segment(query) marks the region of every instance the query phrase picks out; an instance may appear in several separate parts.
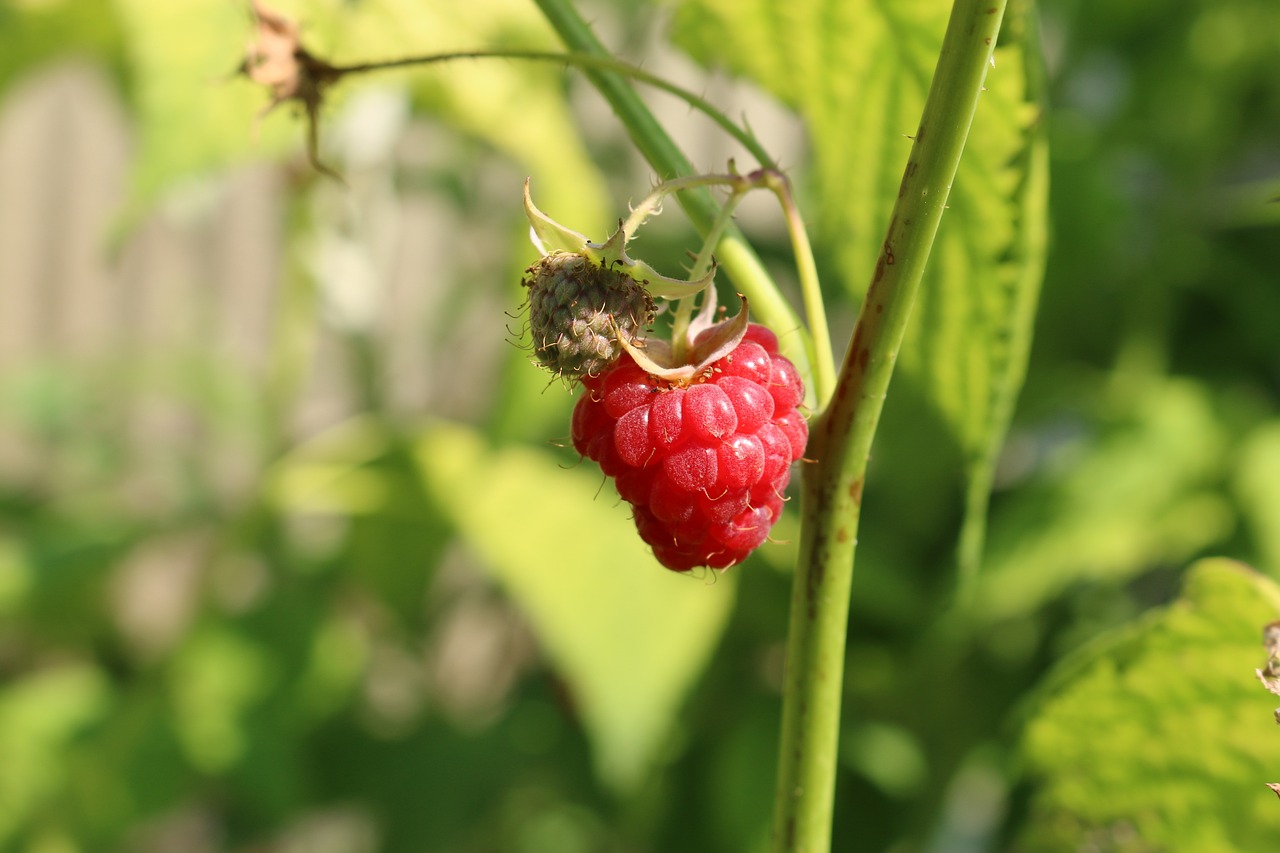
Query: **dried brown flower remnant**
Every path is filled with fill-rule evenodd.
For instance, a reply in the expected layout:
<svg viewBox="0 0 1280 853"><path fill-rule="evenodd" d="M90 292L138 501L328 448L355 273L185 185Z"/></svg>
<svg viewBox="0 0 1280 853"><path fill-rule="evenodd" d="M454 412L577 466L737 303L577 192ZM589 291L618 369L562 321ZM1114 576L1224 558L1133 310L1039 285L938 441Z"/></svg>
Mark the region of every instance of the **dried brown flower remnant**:
<svg viewBox="0 0 1280 853"><path fill-rule="evenodd" d="M263 115L282 103L293 100L301 103L306 113L308 126L308 157L318 170L336 178L336 174L318 161L318 119L324 88L341 77L344 71L311 54L302 46L297 23L269 9L257 0L250 0L250 10L255 25L256 41L248 46L240 71L254 81L269 88L273 98Z"/></svg>
<svg viewBox="0 0 1280 853"><path fill-rule="evenodd" d="M1268 691L1276 695L1280 695L1280 619L1267 624L1263 630L1263 643L1268 655L1267 662L1263 668L1255 670L1256 675ZM1280 783L1266 783L1268 787L1280 797ZM1280 725L1280 708L1277 708L1274 714L1276 721Z"/></svg>
<svg viewBox="0 0 1280 853"><path fill-rule="evenodd" d="M1280 620L1269 623L1263 629L1263 643L1268 655L1267 661L1264 668L1255 670L1256 675L1266 688L1273 694L1280 695ZM1276 718L1280 723L1280 710Z"/></svg>

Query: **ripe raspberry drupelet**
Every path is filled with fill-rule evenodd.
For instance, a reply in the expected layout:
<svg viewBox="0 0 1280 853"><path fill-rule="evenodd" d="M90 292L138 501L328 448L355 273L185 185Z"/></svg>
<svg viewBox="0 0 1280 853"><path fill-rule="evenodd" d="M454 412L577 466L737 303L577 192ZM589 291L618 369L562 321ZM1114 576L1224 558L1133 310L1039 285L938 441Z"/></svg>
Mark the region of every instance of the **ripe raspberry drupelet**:
<svg viewBox="0 0 1280 853"><path fill-rule="evenodd" d="M645 372L627 353L601 375L582 378L586 391L576 405L572 422L573 446L615 480L619 495L631 504L639 533L665 567L680 572L704 565L721 570L741 562L762 543L781 514L792 463L802 457L808 437L807 423L797 408L803 401L804 386L792 362L778 354L776 337L767 328L752 323L738 346L686 383L672 383Z"/></svg>

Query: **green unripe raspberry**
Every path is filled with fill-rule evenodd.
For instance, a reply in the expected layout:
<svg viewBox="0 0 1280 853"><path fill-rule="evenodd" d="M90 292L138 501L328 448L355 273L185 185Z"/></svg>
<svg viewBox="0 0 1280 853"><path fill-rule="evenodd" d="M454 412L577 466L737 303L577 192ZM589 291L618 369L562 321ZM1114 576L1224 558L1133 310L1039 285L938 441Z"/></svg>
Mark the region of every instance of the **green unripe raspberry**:
<svg viewBox="0 0 1280 853"><path fill-rule="evenodd" d="M581 254L561 252L545 256L527 270L522 284L529 288L530 325L535 356L542 365L556 374L574 379L602 374L622 353L617 337L624 336L629 340L644 331L652 321L656 310L653 300L643 286L625 274L598 266Z"/></svg>

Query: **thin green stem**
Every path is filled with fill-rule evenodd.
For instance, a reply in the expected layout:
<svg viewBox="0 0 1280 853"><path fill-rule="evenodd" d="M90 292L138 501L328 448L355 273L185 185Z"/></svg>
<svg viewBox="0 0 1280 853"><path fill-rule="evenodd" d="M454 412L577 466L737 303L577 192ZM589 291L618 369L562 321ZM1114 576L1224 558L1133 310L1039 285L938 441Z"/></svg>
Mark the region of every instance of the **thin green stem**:
<svg viewBox="0 0 1280 853"><path fill-rule="evenodd" d="M748 298L752 313L777 331L784 349L807 375L811 375L815 357L813 341L757 256L735 226L729 226L714 252L719 264L742 294ZM695 170L624 77L611 70L584 68L584 74L613 108L638 149L662 179L694 174ZM614 60L569 0L534 0L572 54ZM709 233L720 209L708 191L700 189L679 193L677 197L694 227L703 235Z"/></svg>
<svg viewBox="0 0 1280 853"><path fill-rule="evenodd" d="M719 215L704 239L703 244L694 260L690 273L690 279L697 279L709 271L714 261L714 252L725 230L731 225L733 214L744 195L746 191L735 191L726 200Z"/></svg>
<svg viewBox="0 0 1280 853"><path fill-rule="evenodd" d="M719 186L729 187L730 193L707 233L690 275L691 280L699 278L710 269L715 248L730 225L734 211L744 195L752 189L767 189L774 193L783 211L796 260L797 270L814 345L813 382L819 410L825 406L835 386L835 370L823 298L812 249L803 220L795 204L789 180L785 174L775 168L761 168L744 175L735 171L725 174L708 174L673 179L660 184L634 208L621 229L628 239L650 215L657 213L665 196L690 189ZM692 297L680 301L673 325L673 339L678 355L692 311Z"/></svg>
<svg viewBox="0 0 1280 853"><path fill-rule="evenodd" d="M774 851L829 851L849 600L863 484L869 454L900 345L981 92L1006 4L1005 0L955 0L937 66L878 262L828 409L813 422L807 457L818 460L803 470L803 512L799 562L793 588L774 830Z"/></svg>
<svg viewBox="0 0 1280 853"><path fill-rule="evenodd" d="M775 193L783 210L793 249L802 296L812 338L815 356L813 366L814 386L818 412L825 408L835 387L836 377L833 354L823 298L813 252L802 217L795 203L789 180L780 171L768 170L766 174L766 185Z"/></svg>
<svg viewBox="0 0 1280 853"><path fill-rule="evenodd" d="M668 195L692 189L716 186L732 186L735 192L741 192L742 177L734 175L703 174L677 178L663 182L656 187L633 209L621 228L628 241L648 217L660 212L662 199ZM723 231L724 225L719 221L724 218L722 211L713 225L714 230Z"/></svg>
<svg viewBox="0 0 1280 853"><path fill-rule="evenodd" d="M705 115L743 146L765 168L777 168L769 154L749 130L735 123L708 101L695 93L643 69L610 56L581 52L565 52L511 49L483 49L407 57L391 60L332 67L331 72L336 76L416 66L466 59L499 58L554 62L589 70L613 72L673 95Z"/></svg>
<svg viewBox="0 0 1280 853"><path fill-rule="evenodd" d="M690 273L690 279L695 280L708 272L713 262L715 247L719 242L724 230L730 226L734 211L746 192L750 189L750 185L736 185L707 234ZM693 309L693 298L687 298L679 301L672 327L672 342L678 359L683 356L687 339L687 331L691 321ZM715 304L704 301L714 300L714 289L709 289L703 296L704 302L703 311L713 309Z"/></svg>

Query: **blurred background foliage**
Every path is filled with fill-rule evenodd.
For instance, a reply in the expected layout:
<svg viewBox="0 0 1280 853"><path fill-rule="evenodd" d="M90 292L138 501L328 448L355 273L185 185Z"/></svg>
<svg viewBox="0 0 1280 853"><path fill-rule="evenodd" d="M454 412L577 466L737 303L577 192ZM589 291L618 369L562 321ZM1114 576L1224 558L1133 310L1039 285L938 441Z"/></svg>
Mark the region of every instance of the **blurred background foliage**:
<svg viewBox="0 0 1280 853"><path fill-rule="evenodd" d="M230 0L3 0L0 16L0 849L27 851L759 851L767 839L794 517L740 570L698 581L665 574L640 544L608 485L564 447L572 398L519 350L519 271L533 260L517 200L527 174L543 210L598 237L652 180L602 100L565 69L491 60L371 76L337 87L323 112L322 157L345 176L343 186L315 174L302 156L303 124L285 108L259 121L267 95L233 74L252 34L245 8ZM993 473L988 545L976 586L957 599L955 566L973 442L926 370L896 378L867 487L850 628L835 848L872 851L1266 849L1280 827L1280 806L1262 784L1280 778L1280 740L1250 668L1263 662L1258 630L1280 607L1280 416L1280 76L1280 8L1270 0L1181 3L1048 0L1038 6L1050 171L1050 249L1025 388ZM581 5L611 48L741 114L795 177L814 229L837 340L850 329L879 232L873 195L895 189L906 149L886 155L884 140L913 133L923 85L888 72L933 55L947 4L923 0L868 13L863 4L592 3ZM316 53L341 62L481 46L556 48L556 38L528 2L281 1ZM680 103L645 94L699 169L716 170L739 152ZM771 205L752 198L738 219L785 290L794 288L786 236ZM640 237L643 258L674 272L695 239L674 208ZM826 33L788 66L780 34ZM983 189L969 185L957 200L983 211ZM780 21L782 8L813 12L807 21Z"/></svg>

